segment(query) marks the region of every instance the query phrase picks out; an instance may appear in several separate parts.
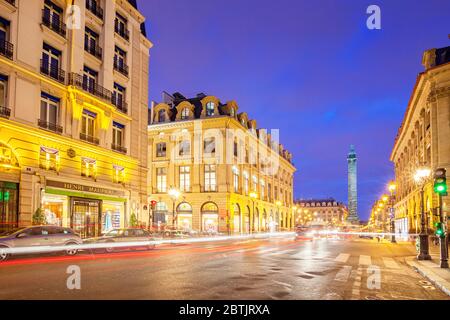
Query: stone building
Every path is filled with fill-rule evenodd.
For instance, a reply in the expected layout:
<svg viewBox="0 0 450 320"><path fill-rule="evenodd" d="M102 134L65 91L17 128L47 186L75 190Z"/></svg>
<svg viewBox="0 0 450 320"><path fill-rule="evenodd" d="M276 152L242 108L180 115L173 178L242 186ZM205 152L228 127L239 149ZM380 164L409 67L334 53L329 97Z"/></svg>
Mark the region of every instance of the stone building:
<svg viewBox="0 0 450 320"><path fill-rule="evenodd" d="M132 213L142 220L147 220L147 122L149 50L152 45L145 35L144 16L138 11L135 0L76 0L72 1L54 0L0 0L0 195L0 222L2 230L31 224L33 215L40 207L44 213L47 223L71 227L84 237L95 236L111 228L126 226Z"/></svg>
<svg viewBox="0 0 450 320"><path fill-rule="evenodd" d="M181 229L207 232L244 233L273 230L291 229L295 221L292 213L293 195L293 176L295 168L292 162L292 156L277 140L279 133L275 130L269 131L258 128L256 120L251 120L245 112L238 113L238 105L233 101L222 103L217 97L200 94L192 98L187 98L179 93L171 95L164 93L162 102L152 106L148 128L149 138L149 192L152 200L157 202L153 212L153 222Z"/></svg>
<svg viewBox="0 0 450 320"><path fill-rule="evenodd" d="M396 224L396 232L404 233L406 229L413 233L420 232L421 216L421 205L420 188L412 177L418 168L427 167L433 173L435 169L443 167L450 173L450 47L427 50L423 56L423 65L425 70L418 75L403 121L396 138L390 159L394 164L397 187L395 210ZM437 197L433 191L431 175L424 186L424 208L429 228L433 228L433 223L437 221ZM448 215L450 202L448 197L444 197L444 209Z"/></svg>
<svg viewBox="0 0 450 320"><path fill-rule="evenodd" d="M322 223L326 226L330 226L335 227L344 225L349 213L347 206L344 203L336 201L333 197L326 199L318 199L298 200L294 201L297 208L297 214L296 223L299 225L306 225L309 223Z"/></svg>

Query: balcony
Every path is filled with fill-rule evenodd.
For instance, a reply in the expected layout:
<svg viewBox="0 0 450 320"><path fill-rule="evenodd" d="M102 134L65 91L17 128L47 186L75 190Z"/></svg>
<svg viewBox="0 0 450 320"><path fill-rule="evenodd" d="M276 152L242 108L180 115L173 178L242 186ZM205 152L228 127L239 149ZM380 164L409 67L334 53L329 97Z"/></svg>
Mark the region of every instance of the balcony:
<svg viewBox="0 0 450 320"><path fill-rule="evenodd" d="M124 64L119 64L117 59L114 59L114 70L115 70L121 73L127 77L128 77L129 73L129 69L128 65Z"/></svg>
<svg viewBox="0 0 450 320"><path fill-rule="evenodd" d="M120 145L112 144L111 146L112 150L125 154L127 153L127 148L124 147Z"/></svg>
<svg viewBox="0 0 450 320"><path fill-rule="evenodd" d="M55 19L55 15L50 16L50 11L43 8L42 13L42 24L60 35L65 38L66 36L66 26L61 17Z"/></svg>
<svg viewBox="0 0 450 320"><path fill-rule="evenodd" d="M13 44L5 40L0 40L0 55L1 55L11 60L13 59L13 48L14 48Z"/></svg>
<svg viewBox="0 0 450 320"><path fill-rule="evenodd" d="M84 133L80 133L80 139L87 142L97 145L99 145L99 139L95 137L88 135Z"/></svg>
<svg viewBox="0 0 450 320"><path fill-rule="evenodd" d="M116 105L117 110L121 111L123 113L127 114L128 112L128 107L127 102L123 99L116 98L114 95L112 95L111 102L115 107Z"/></svg>
<svg viewBox="0 0 450 320"><path fill-rule="evenodd" d="M16 5L16 1L14 0L4 0L13 6L15 7Z"/></svg>
<svg viewBox="0 0 450 320"><path fill-rule="evenodd" d="M55 132L55 133L62 134L63 130L62 126L48 122L45 120L39 119L38 122L38 126L43 129Z"/></svg>
<svg viewBox="0 0 450 320"><path fill-rule="evenodd" d="M48 61L46 64L41 58L40 70L41 74L44 74L57 81L64 84L65 82L65 71L60 68L57 68L48 64Z"/></svg>
<svg viewBox="0 0 450 320"><path fill-rule="evenodd" d="M111 103L112 96L111 91L110 91L99 85L95 83L89 83L84 80L83 76L75 73L70 73L69 76L69 85L71 85L81 89L108 102L109 103Z"/></svg>
<svg viewBox="0 0 450 320"><path fill-rule="evenodd" d="M6 107L1 107L0 105L0 117L4 118L9 119L9 118L11 114L11 109L10 109Z"/></svg>
<svg viewBox="0 0 450 320"><path fill-rule="evenodd" d="M93 13L96 16L101 20L103 20L104 15L103 10L100 6L96 1L91 1L87 0L86 3L86 9Z"/></svg>
<svg viewBox="0 0 450 320"><path fill-rule="evenodd" d="M117 34L127 41L129 41L129 31L127 29L119 28L119 27L116 23L115 25L115 33Z"/></svg>
<svg viewBox="0 0 450 320"><path fill-rule="evenodd" d="M96 44L93 44L89 42L85 42L84 48L86 52L90 53L92 55L101 60L102 58L102 48Z"/></svg>

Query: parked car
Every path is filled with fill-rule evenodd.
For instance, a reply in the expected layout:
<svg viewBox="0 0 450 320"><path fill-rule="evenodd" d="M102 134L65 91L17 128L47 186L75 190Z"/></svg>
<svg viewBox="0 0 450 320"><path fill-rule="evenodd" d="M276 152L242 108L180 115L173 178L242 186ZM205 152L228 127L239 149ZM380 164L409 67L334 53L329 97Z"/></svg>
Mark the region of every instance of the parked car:
<svg viewBox="0 0 450 320"><path fill-rule="evenodd" d="M22 248L27 247L34 248L42 246L70 246L83 244L79 235L69 228L54 226L34 226L30 227L20 228L0 234L0 262L8 259L12 255L1 249L10 248ZM63 251L67 255L73 256L77 254L78 250L73 248Z"/></svg>
<svg viewBox="0 0 450 320"><path fill-rule="evenodd" d="M94 243L116 243L139 242L143 242L143 245L132 244L134 245L119 247L108 247L100 249L94 251L105 251L109 253L111 252L124 250L137 249L141 248L149 250L155 248L154 244L149 245L144 243L144 242L153 241L154 239L152 235L147 230L136 228L125 228L121 229L114 229L108 232L102 236L97 238L89 238L84 241L85 244Z"/></svg>

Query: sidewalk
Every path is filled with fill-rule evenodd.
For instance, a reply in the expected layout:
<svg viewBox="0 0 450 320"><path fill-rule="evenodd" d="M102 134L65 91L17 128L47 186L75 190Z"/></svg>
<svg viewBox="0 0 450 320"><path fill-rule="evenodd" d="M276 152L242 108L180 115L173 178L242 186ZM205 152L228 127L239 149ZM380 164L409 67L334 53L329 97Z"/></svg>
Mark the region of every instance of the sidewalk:
<svg viewBox="0 0 450 320"><path fill-rule="evenodd" d="M439 247L434 246L430 244L430 254L433 260L429 261L419 261L414 257L410 257L406 258L406 263L427 279L429 281L445 293L450 296L450 269L444 269L440 268L440 260Z"/></svg>

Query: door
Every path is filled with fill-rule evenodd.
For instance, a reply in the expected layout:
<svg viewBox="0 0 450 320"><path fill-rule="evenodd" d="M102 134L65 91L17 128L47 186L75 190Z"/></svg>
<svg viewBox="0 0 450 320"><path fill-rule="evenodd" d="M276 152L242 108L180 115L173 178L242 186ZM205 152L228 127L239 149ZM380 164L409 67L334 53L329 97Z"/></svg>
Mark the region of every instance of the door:
<svg viewBox="0 0 450 320"><path fill-rule="evenodd" d="M18 184L14 183L6 182L0 182L0 233L11 230L18 227Z"/></svg>
<svg viewBox="0 0 450 320"><path fill-rule="evenodd" d="M101 200L81 199L71 198L71 226L73 230L77 233L83 238L87 238L96 237L100 236L101 230Z"/></svg>

